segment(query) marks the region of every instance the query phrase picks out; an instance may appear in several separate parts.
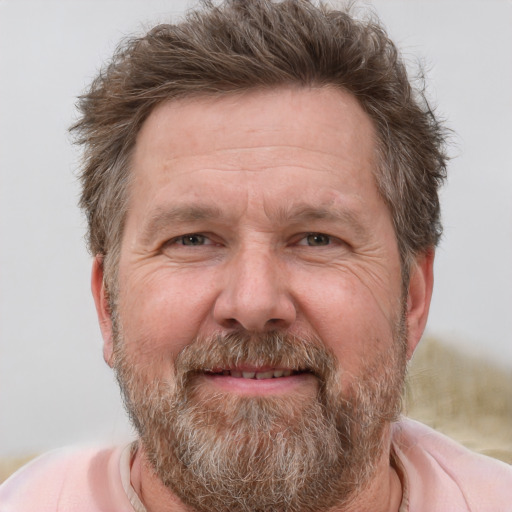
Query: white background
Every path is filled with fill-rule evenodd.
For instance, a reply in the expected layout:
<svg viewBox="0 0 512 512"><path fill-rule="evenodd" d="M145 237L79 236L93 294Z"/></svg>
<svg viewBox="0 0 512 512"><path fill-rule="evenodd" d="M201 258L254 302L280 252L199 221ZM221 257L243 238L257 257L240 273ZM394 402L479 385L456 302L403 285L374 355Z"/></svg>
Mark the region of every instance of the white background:
<svg viewBox="0 0 512 512"><path fill-rule="evenodd" d="M80 1L0 0L0 456L37 452L70 443L90 441L118 442L130 433L111 372L102 361L101 339L89 290L90 259L85 250L83 240L85 224L76 206L79 190L74 176L79 158L66 133L75 116L75 97L84 89L121 38L141 29L141 22L165 21L193 2L97 0ZM379 1L372 2L392 36L412 63L418 55L428 67L430 97L456 134L448 185L442 194L445 237L437 253L435 290L428 332L443 338L469 352L512 368L512 4L509 0Z"/></svg>

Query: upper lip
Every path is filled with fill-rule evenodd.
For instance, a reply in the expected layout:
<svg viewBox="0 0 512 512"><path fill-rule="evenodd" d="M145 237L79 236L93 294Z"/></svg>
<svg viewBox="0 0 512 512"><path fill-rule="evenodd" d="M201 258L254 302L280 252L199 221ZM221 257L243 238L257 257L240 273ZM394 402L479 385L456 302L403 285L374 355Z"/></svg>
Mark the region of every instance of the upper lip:
<svg viewBox="0 0 512 512"><path fill-rule="evenodd" d="M204 369L204 373L211 375L216 375L229 376L237 378L254 379L269 379L287 377L301 373L301 370L287 368L276 366L263 366L259 367L246 365L244 366L240 366L224 368Z"/></svg>
<svg viewBox="0 0 512 512"><path fill-rule="evenodd" d="M205 368L204 371L211 373L221 373L224 371L232 371L251 372L255 372L280 371L278 370L287 371L303 371L299 369L281 366L264 366L242 365L235 365L237 366L215 367L209 368Z"/></svg>

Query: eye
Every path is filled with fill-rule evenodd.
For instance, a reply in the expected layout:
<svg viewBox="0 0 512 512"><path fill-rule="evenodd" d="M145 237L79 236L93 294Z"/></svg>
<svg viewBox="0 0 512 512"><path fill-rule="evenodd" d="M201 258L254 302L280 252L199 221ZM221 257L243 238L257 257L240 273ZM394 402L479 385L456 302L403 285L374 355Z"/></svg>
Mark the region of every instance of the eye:
<svg viewBox="0 0 512 512"><path fill-rule="evenodd" d="M177 263L198 263L212 260L219 257L223 254L222 250L224 244L221 238L214 234L206 233L187 233L169 239L161 245L158 254L163 256Z"/></svg>
<svg viewBox="0 0 512 512"><path fill-rule="evenodd" d="M190 247L196 246L211 245L212 241L204 235L195 233L191 233L193 234L188 234L180 236L175 238L169 242L171 245L192 246Z"/></svg>
<svg viewBox="0 0 512 512"><path fill-rule="evenodd" d="M302 238L297 245L304 245L316 247L319 246L326 246L332 244L332 237L328 235L321 233L309 233Z"/></svg>

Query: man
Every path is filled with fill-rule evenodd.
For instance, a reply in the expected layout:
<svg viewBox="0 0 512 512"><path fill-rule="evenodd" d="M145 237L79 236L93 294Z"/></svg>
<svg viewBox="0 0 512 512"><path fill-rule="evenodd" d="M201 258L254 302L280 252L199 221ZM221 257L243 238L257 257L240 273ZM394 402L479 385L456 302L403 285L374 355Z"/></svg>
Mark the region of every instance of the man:
<svg viewBox="0 0 512 512"><path fill-rule="evenodd" d="M377 22L361 22L344 13L301 1L253 0L203 6L179 24L158 26L143 37L126 43L80 101L82 116L74 128L85 149L81 201L89 222L89 246L93 255L92 288L104 341L104 359L115 370L129 414L140 438L132 446L96 451L62 451L37 459L0 489L0 511L350 511L511 511L512 469L506 464L473 454L422 425L400 418L400 400L407 362L418 343L426 323L432 289L434 248L441 234L437 191L445 176L444 132L421 95L412 90L394 46Z"/></svg>

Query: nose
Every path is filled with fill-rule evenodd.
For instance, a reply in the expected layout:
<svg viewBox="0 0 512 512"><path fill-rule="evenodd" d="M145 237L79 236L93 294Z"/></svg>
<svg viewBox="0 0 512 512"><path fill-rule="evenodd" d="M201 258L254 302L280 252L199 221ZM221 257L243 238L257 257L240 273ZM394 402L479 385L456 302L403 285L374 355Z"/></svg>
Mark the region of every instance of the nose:
<svg viewBox="0 0 512 512"><path fill-rule="evenodd" d="M230 329L242 328L251 332L261 332L275 330L283 330L289 327L296 318L296 308L277 257L270 254L271 250L252 250L248 248L241 251L227 264L221 291L214 305L214 317L216 322L223 327Z"/></svg>

